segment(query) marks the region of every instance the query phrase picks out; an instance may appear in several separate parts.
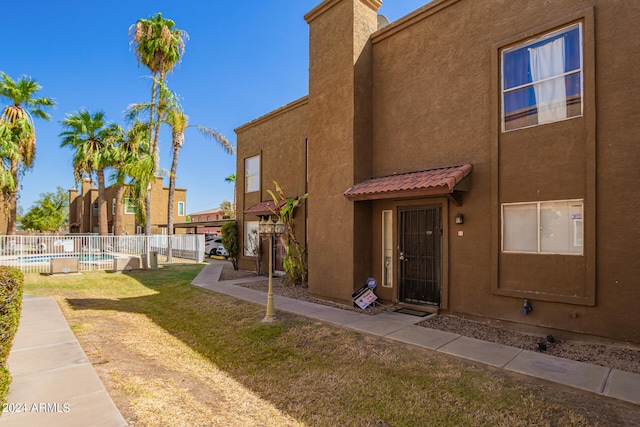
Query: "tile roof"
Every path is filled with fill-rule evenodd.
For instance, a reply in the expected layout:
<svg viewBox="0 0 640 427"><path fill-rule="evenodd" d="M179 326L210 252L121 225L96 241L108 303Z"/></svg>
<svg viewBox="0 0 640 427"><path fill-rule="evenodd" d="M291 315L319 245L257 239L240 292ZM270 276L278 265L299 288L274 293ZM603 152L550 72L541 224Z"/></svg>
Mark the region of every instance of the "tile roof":
<svg viewBox="0 0 640 427"><path fill-rule="evenodd" d="M258 216L269 215L273 215L272 209L274 211L276 206L274 200L268 201L262 201L243 211L246 214L253 214Z"/></svg>
<svg viewBox="0 0 640 427"><path fill-rule="evenodd" d="M351 200L372 200L403 197L448 195L453 193L454 189L472 170L472 164L463 164L463 165L433 169L416 172L405 173L371 179L357 184L345 192L344 196Z"/></svg>

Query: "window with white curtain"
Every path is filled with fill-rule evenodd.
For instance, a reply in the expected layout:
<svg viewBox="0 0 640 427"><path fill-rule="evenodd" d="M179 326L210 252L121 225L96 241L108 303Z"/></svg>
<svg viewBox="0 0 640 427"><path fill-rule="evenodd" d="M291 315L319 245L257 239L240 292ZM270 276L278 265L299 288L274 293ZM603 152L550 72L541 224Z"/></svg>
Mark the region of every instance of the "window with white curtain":
<svg viewBox="0 0 640 427"><path fill-rule="evenodd" d="M258 155L245 159L245 193L255 192L260 190L260 157L261 156Z"/></svg>
<svg viewBox="0 0 640 427"><path fill-rule="evenodd" d="M583 255L583 200L560 200L552 201L521 203L510 203L502 205L502 252L538 253L551 254L564 254Z"/></svg>
<svg viewBox="0 0 640 427"><path fill-rule="evenodd" d="M555 122L582 115L583 84L582 79L583 62L582 53L582 25L578 23L502 50L502 127L504 132L526 127Z"/></svg>
<svg viewBox="0 0 640 427"><path fill-rule="evenodd" d="M259 230L259 221L245 221L244 225L245 227L245 233L244 256L257 256L258 254L260 241Z"/></svg>

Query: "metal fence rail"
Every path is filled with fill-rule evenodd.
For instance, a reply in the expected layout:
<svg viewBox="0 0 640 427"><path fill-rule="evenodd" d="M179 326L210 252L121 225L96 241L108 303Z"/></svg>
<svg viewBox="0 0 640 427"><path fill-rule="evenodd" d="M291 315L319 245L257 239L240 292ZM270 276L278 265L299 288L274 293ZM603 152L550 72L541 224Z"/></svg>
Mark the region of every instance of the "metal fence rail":
<svg viewBox="0 0 640 427"><path fill-rule="evenodd" d="M82 234L72 235L30 235L0 236L0 265L18 267L23 273L50 273L51 260L56 258L77 259L79 271L108 270L114 269L115 259L128 258L139 258L141 266L146 264L147 254L152 254L159 265L194 263L201 263L204 259L204 235L190 234L169 236L165 235L103 236Z"/></svg>

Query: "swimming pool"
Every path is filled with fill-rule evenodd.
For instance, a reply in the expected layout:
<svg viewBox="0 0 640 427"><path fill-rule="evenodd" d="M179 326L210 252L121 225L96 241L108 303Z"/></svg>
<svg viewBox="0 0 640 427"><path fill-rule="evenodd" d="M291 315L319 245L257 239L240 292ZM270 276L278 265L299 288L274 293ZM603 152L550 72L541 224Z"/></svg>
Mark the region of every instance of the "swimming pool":
<svg viewBox="0 0 640 427"><path fill-rule="evenodd" d="M53 258L69 258L78 257L80 262L89 262L110 261L114 259L114 255L103 253L97 253L93 254L67 254L53 255L49 254L37 255L32 255L18 256L16 261L19 263L38 263L49 262Z"/></svg>

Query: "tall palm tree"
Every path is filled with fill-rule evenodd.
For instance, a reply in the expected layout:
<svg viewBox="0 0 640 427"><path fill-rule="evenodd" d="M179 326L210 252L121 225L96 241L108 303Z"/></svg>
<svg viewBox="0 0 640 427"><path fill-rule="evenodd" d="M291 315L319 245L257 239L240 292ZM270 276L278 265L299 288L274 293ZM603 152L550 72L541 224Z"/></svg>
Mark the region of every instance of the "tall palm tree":
<svg viewBox="0 0 640 427"><path fill-rule="evenodd" d="M175 66L180 60L184 52L184 44L189 35L184 31L175 28L175 22L169 19L164 19L161 12L146 19L139 19L129 30L132 44L138 61L150 70L153 76L151 103L151 109L149 121L151 139L150 152L155 161L155 169L159 168L158 140L161 120L159 111L164 101L160 88L165 81L168 73L172 71ZM145 199L147 219L150 219L150 191ZM150 234L150 221L145 222L145 234Z"/></svg>
<svg viewBox="0 0 640 427"><path fill-rule="evenodd" d="M231 183L234 185L234 193L233 202L227 214L230 218L235 218L236 214L236 173L233 173L228 176L225 179L226 182Z"/></svg>
<svg viewBox="0 0 640 427"><path fill-rule="evenodd" d="M191 127L196 127L202 135L209 139L217 141L224 150L230 154L234 154L234 149L224 136L217 131L200 125L189 125L189 118L184 112L179 102L177 94L171 94L166 97L168 101L168 107L165 122L171 126L172 132L172 163L169 176L168 213L167 226L169 235L173 235L173 218L175 194L175 179L177 170L179 153L185 141L185 131ZM171 259L171 252L169 251L168 258Z"/></svg>
<svg viewBox="0 0 640 427"><path fill-rule="evenodd" d="M92 115L89 111L83 110L69 115L60 122L65 130L58 135L62 138L61 147L69 146L76 150L73 159L74 174L76 181L80 181L84 176L96 174L98 183L98 211L99 235L104 236L108 235L107 206L105 194L105 169L113 164L116 141L122 138L122 130L118 125L106 123L103 112L98 112Z"/></svg>
<svg viewBox="0 0 640 427"><path fill-rule="evenodd" d="M143 166L145 162L148 163L149 130L148 126L140 121L135 121L126 134L122 132L123 138L115 142L117 146L114 152L112 165L114 172L111 177L114 182L113 186L116 188L115 207L115 211L113 223L115 235L122 235L124 231L123 222L123 203L125 196L125 191L127 187L134 186L139 182L132 178L133 175L140 175L144 170L149 169ZM127 177L133 179L125 186ZM149 172L153 177L153 169ZM139 197L136 194L135 199Z"/></svg>
<svg viewBox="0 0 640 427"><path fill-rule="evenodd" d="M4 108L0 117L0 154L4 168L3 172L0 176L0 186L9 209L7 233L11 235L15 233L16 224L17 202L20 176L27 170L33 167L35 157L36 141L35 126L33 120L33 116L46 120L50 120L50 116L46 110L55 106L54 100L47 97L35 98L34 94L42 88L35 80L29 77L23 76L16 82L2 71L0 83L0 97L8 100L11 104Z"/></svg>

